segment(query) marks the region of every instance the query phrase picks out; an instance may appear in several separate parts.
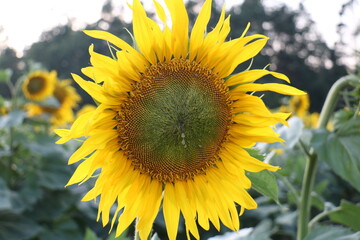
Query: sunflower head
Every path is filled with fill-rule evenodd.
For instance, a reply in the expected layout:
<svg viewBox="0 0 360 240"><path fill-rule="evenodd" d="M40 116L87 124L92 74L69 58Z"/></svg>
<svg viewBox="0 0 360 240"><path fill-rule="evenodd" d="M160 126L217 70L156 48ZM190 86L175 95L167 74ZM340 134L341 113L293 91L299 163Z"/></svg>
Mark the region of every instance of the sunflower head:
<svg viewBox="0 0 360 240"><path fill-rule="evenodd" d="M74 87L71 86L71 80L61 80L57 79L54 85L54 89L51 96L55 98L58 104L59 105L53 106L49 106L42 104L42 105L34 103L29 103L25 106L30 117L46 114L50 116L50 122L52 123L53 127L57 127L65 125L74 120L74 115L73 110L81 99L77 93Z"/></svg>
<svg viewBox="0 0 360 240"><path fill-rule="evenodd" d="M206 169L216 161L216 157L221 146L225 139L226 133L231 121L231 113L229 95L221 79L217 78L212 72L198 64L185 59L174 59L149 67L145 72L141 81L136 84L136 91L123 103L117 116L118 122L117 127L119 134L119 143L127 156L131 159L134 166L140 171L148 174L153 178L166 182L191 179L201 172L206 173Z"/></svg>
<svg viewBox="0 0 360 240"><path fill-rule="evenodd" d="M307 95L301 95L299 96L294 96L290 98L289 105L290 111L295 113L295 114L301 118L305 116L308 112L310 105L309 96Z"/></svg>
<svg viewBox="0 0 360 240"><path fill-rule="evenodd" d="M109 224L110 208L116 203L117 208L111 224L118 220L116 235L120 235L137 217L136 227L141 239L147 239L161 204L169 238L176 239L180 213L185 220L187 236L193 235L196 239L200 238L196 222L204 229L209 229L211 222L219 231L221 222L230 229L237 230L239 226L239 217L245 209L255 209L257 204L245 190L251 187L251 181L245 176L246 171L256 172L264 170L277 171L277 167L262 162L250 156L246 149L253 146L258 142L283 142L271 127L279 122L285 124L289 113L271 113L260 97L250 93L258 91L272 91L289 95L301 95L305 93L286 84L269 83L265 84L254 83L257 79L269 74L286 82L290 82L286 75L262 69L246 70L238 74L232 73L238 65L256 56L266 43L268 38L262 35L245 36L247 28L240 37L226 42L230 29L230 18L226 17L224 7L216 26L207 34L207 24L210 18L212 1L206 0L189 35L187 10L182 0L165 0L171 19L170 25L163 6L154 0L156 12L163 23L161 27L148 17L139 0L134 0L132 7L133 15L133 27L136 49L110 33L102 31L84 31L90 36L108 41L117 50L113 58L96 53L93 45L89 48L91 66L82 69L83 73L92 80L88 81L73 73L73 79L99 103L96 109L78 116L70 129L57 129L56 133L62 138L56 143L62 144L71 139L86 137L84 144L69 158L69 164L82 161L67 185L83 182L92 177L96 169L101 169L94 186L84 197L84 202L100 197L98 218L102 218L103 225Z"/></svg>
<svg viewBox="0 0 360 240"><path fill-rule="evenodd" d="M57 75L56 71L47 72L45 71L35 71L27 76L24 81L22 88L24 94L27 99L32 100L39 101L43 100L52 95L55 85L57 79Z"/></svg>

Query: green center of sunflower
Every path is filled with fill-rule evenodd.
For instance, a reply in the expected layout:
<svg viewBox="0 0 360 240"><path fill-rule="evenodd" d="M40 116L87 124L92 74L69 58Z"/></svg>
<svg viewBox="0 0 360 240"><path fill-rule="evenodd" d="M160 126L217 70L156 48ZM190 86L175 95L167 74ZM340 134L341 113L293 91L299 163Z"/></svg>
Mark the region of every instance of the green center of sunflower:
<svg viewBox="0 0 360 240"><path fill-rule="evenodd" d="M160 63L151 67L144 73L143 77L135 87L135 91L123 105L118 117L118 126L121 146L134 166L143 173L148 173L152 177L164 182L189 179L198 174L202 173L218 159L217 153L225 139L230 121L230 107L227 91L221 80L216 78L209 70L187 60L173 60L166 63Z"/></svg>
<svg viewBox="0 0 360 240"><path fill-rule="evenodd" d="M31 94L35 94L43 90L43 89L45 85L45 79L41 77L34 77L30 79L28 86L28 92Z"/></svg>

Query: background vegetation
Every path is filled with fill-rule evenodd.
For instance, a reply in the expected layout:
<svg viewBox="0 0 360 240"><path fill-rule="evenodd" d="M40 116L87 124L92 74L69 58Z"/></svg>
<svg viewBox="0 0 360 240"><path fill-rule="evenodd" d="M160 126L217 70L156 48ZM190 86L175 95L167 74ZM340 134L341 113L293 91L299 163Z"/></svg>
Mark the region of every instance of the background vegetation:
<svg viewBox="0 0 360 240"><path fill-rule="evenodd" d="M17 58L15 50L7 47L0 49L0 69L9 71L0 71L0 107L7 107L6 111L0 113L0 240L23 239L39 240L82 239L88 240L105 239L114 239L114 235L108 236L108 228L103 228L96 220L96 203L79 201L92 183L72 187L64 188L74 169L66 163L69 156L78 146L78 142L71 142L63 146L55 145L56 138L50 131L51 127L46 120L29 118L21 107L26 101L20 94L16 95L7 86L16 87L26 74L41 65L43 69L56 70L60 78L70 78L70 73L81 74L80 69L89 65L89 55L87 49L94 42L96 51L105 54L109 53L106 43L91 38L79 31L74 31L71 21L66 25L58 26L43 34L38 42L31 45L21 58ZM332 115L330 128L315 130L313 125L305 125L305 118L298 116L291 120L294 127L283 130L282 135L287 141L286 147L279 145L260 145L261 152L253 152L258 158L263 158L263 153L268 153L265 160L281 166L282 170L274 175L264 172L259 175L249 176L255 182L251 193L259 204L258 209L245 212L241 219L242 228L254 228L249 236L235 238L245 240L291 240L296 238L299 203L307 155L312 148L320 159L312 195L311 216L315 217L310 225L310 232L305 239L360 239L360 181L360 130L359 107L360 92L357 84L343 89L342 94L336 104L336 114ZM247 23L252 22L249 34L260 33L270 37L270 41L258 57L254 59L252 68L263 68L270 63L270 69L286 74L292 81L293 85L309 93L311 105L306 110L308 116L315 112L320 112L330 88L336 80L350 73L348 68L341 60L344 55L341 42L334 48L330 48L315 28L315 24L301 5L295 10L291 10L285 5L269 9L259 0L247 0L231 9L231 39L240 36ZM125 29L132 29L131 25L120 16L116 16L110 0L103 7L101 19L94 23L87 25L85 29L104 29L131 43L131 37ZM271 108L278 108L282 105L288 106L288 100L278 95L266 93L265 99ZM154 225L154 231L160 239L166 239L164 222L160 213ZM197 1L191 0L187 3L192 24L199 8ZM94 101L77 86L74 85L82 99L79 107ZM212 17L209 25L214 27L222 6L214 4ZM201 233L202 239L225 233L229 230L223 227L220 234L214 229ZM131 239L134 230L130 228L120 239ZM184 227L180 226L178 239L185 239ZM349 8L354 1L349 1L343 8ZM347 26L339 24L339 31ZM359 73L355 71L351 73L357 78ZM298 109L293 109L295 116Z"/></svg>

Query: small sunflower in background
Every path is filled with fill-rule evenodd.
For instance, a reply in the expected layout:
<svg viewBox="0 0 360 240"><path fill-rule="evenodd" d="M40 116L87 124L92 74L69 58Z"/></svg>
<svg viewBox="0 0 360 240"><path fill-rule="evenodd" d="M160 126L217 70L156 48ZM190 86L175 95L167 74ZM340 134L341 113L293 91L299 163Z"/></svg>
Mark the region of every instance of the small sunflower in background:
<svg viewBox="0 0 360 240"><path fill-rule="evenodd" d="M290 112L295 112L297 116L301 118L308 114L309 106L310 108L310 103L309 96L307 95L302 95L298 96L294 96L290 98L289 104Z"/></svg>
<svg viewBox="0 0 360 240"><path fill-rule="evenodd" d="M60 80L56 78L53 91L49 97L51 97L55 99L56 104L49 104L46 102L40 104L35 102L26 104L26 107L29 117L32 117L45 114L50 116L50 121L53 127L58 127L63 126L73 121L74 121L74 115L73 108L77 107L78 103L81 99L80 95L77 93L75 88L71 86L71 81L67 79L68 80Z"/></svg>
<svg viewBox="0 0 360 240"><path fill-rule="evenodd" d="M41 101L52 95L57 79L57 75L56 71L46 72L48 71L42 71L38 70L30 74L26 77L22 86L22 88L24 95L27 99L37 101Z"/></svg>
<svg viewBox="0 0 360 240"><path fill-rule="evenodd" d="M3 116L8 114L9 110L9 108L5 106L0 106L0 116Z"/></svg>
<svg viewBox="0 0 360 240"><path fill-rule="evenodd" d="M303 120L304 124L306 128L316 128L317 126L318 121L319 117L319 113L316 112L312 113L309 112L310 104L310 100L308 95L300 95L298 96L292 96L289 100L289 101L288 105L283 105L280 107L280 111L283 112L288 112L292 113L292 116L296 116Z"/></svg>
<svg viewBox="0 0 360 240"><path fill-rule="evenodd" d="M87 81L73 73L74 80L99 103L95 110L80 115L69 129L56 129L56 133L61 137L57 143L62 144L71 139L86 137L82 145L69 159L69 165L81 161L67 185L84 182L97 173L97 179L93 188L82 199L87 201L99 198L98 219L102 218L104 227L110 220L110 210L115 203L116 209L111 225L118 219L116 235L120 235L136 218L136 228L141 239L147 239L161 205L169 239L176 240L180 215L184 218L188 237L200 238L197 223L207 231L212 223L219 231L221 223L235 231L240 228L239 217L246 209L253 209L258 206L247 191L251 186L251 182L245 175L245 171L256 172L264 170L276 171L278 167L262 162L251 156L246 150L259 142L277 142L282 141L272 127L279 122L287 125L288 113L273 113L268 110L261 98L249 93L267 90L289 95L301 95L305 93L286 84L269 83L265 84L253 83L267 73L288 83L288 78L282 74L262 69L249 70L231 75L238 65L256 56L266 44L268 37L258 34L245 37L248 27L239 38L226 41L230 28L230 16L226 17L224 7L216 26L207 33L207 25L210 18L212 1L205 1L189 37L188 15L183 0L165 0L172 21L168 21L163 6L154 1L157 14L163 23L163 29L155 22L149 18L139 0L134 0L132 5L133 15L133 27L136 49L110 33L103 31L85 31L89 36L107 41L116 48L115 59L96 53L91 45L89 50L91 66L81 69L93 81Z"/></svg>

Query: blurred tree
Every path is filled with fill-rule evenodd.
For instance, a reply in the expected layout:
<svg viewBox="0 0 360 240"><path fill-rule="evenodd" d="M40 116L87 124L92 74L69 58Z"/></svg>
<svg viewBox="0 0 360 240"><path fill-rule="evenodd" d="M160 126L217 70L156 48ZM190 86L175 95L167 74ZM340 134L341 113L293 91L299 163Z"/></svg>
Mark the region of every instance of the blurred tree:
<svg viewBox="0 0 360 240"><path fill-rule="evenodd" d="M270 70L276 71L286 74L291 80L293 85L308 92L310 96L311 106L310 111L320 111L328 91L333 83L340 77L346 75L346 68L339 63L339 53L327 46L320 34L316 31L314 22L311 20L309 15L300 3L298 10L291 10L286 5L282 5L270 8L265 6L262 0L246 0L241 4L235 5L228 13L231 17L231 34L228 39L240 36L248 23L252 23L247 35L259 33L270 37L269 42L259 55L255 58L251 68L263 68L270 63ZM212 9L213 13L209 26L209 30L215 25L221 10L222 1L215 1ZM280 102L279 95L270 93L266 93L265 97L271 107L277 106ZM199 4L194 0L190 0L188 4L190 11L190 16L194 17L199 9ZM248 66L248 62L239 67L238 71L244 70Z"/></svg>
<svg viewBox="0 0 360 240"><path fill-rule="evenodd" d="M262 56L255 58L252 68L263 68L270 62L270 70L274 70L287 74L292 81L293 85L308 92L311 100L311 111L320 111L327 92L335 80L346 74L345 67L340 64L338 53L334 50L329 48L314 27L314 23L301 4L297 10L291 10L285 5L269 8L264 6L261 0L245 0L242 4L236 5L229 11L231 18L231 35L228 39L240 36L248 23L252 23L248 34L260 33L270 37L269 44L262 50ZM40 41L32 45L25 55L27 59L32 59L43 64L49 69L56 69L61 77L68 78L70 73L79 73L81 68L89 64L89 57L86 50L91 43L95 43L95 50L101 53L109 53L108 46L102 41L90 38L78 31L73 31L71 22L67 25L57 27L43 34ZM120 9L120 13L114 10L110 0L105 3L102 12L102 19L86 27L86 29L100 29L108 31L131 43L131 37L125 29L131 30L131 25L122 18L124 9ZM202 5L197 1L191 0L186 3L189 10L190 23L194 23L196 15ZM221 10L221 3L214 0L213 9L213 14L209 24L209 30L215 25ZM269 103L271 107L276 107L280 102L279 96L267 93L265 97L273 100ZM247 67L249 62L239 67L239 71ZM85 98L84 104L91 100Z"/></svg>
<svg viewBox="0 0 360 240"><path fill-rule="evenodd" d="M46 68L50 70L56 70L60 78L70 78L71 73L81 74L81 68L85 67L90 65L89 58L88 48L91 44L95 44L95 51L109 55L109 48L106 42L88 37L87 35L80 31L74 31L71 22L66 25L58 26L42 34L40 41L33 44L31 46L25 53L25 59L41 63ZM104 6L102 12L102 19L92 24L87 25L86 29L91 30L95 29L100 30L105 30L110 32L129 42L131 38L124 28L128 28L129 24L122 19L114 16L110 0ZM89 95L84 92L77 84L74 84L77 90L82 96L82 104L90 103L92 100Z"/></svg>
<svg viewBox="0 0 360 240"><path fill-rule="evenodd" d="M21 59L17 57L16 52L15 50L9 47L5 47L4 49L0 50L0 70L9 69L12 71L11 80L13 83L21 76L22 64L23 66ZM0 83L0 95L4 97L8 98L10 93L9 92L7 87L5 83Z"/></svg>

